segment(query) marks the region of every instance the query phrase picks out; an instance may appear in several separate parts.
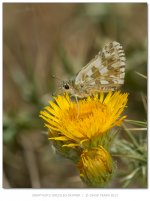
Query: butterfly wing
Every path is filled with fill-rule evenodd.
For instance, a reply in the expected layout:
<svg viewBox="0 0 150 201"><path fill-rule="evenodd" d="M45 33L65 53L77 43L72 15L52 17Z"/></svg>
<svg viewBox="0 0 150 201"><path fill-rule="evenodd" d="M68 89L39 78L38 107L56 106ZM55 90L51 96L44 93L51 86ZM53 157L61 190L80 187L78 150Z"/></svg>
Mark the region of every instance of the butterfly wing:
<svg viewBox="0 0 150 201"><path fill-rule="evenodd" d="M114 41L104 46L101 52L99 52L97 56L92 60L84 67L81 70L77 75L75 79L75 85L79 87L78 88L82 87L82 91L89 89L92 90L92 89L106 91L110 90L114 90L124 84L125 70L125 56L124 51L122 47L118 42Z"/></svg>

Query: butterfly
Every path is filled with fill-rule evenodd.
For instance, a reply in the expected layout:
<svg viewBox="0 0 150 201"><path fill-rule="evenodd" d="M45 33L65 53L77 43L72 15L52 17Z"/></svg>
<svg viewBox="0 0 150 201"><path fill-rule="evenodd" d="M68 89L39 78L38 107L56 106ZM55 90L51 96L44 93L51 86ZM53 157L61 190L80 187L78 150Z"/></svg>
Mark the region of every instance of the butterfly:
<svg viewBox="0 0 150 201"><path fill-rule="evenodd" d="M62 91L74 96L81 98L87 97L99 92L103 91L104 92L113 91L117 90L120 86L124 84L125 70L125 62L126 60L124 51L122 46L118 42L114 41L105 45L103 49L96 55L94 59L93 59L77 73L75 79L68 81L63 81L62 86Z"/></svg>

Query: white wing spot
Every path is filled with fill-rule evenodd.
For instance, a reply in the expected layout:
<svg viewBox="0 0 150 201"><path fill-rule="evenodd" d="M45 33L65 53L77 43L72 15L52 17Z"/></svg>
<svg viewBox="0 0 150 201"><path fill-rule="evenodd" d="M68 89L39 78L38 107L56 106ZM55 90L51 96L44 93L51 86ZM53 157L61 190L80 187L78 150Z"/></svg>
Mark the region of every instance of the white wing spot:
<svg viewBox="0 0 150 201"><path fill-rule="evenodd" d="M90 76L93 74L92 70L91 69L87 71L87 75Z"/></svg>
<svg viewBox="0 0 150 201"><path fill-rule="evenodd" d="M104 67L99 71L101 74L102 75L108 72L108 71L107 67Z"/></svg>
<svg viewBox="0 0 150 201"><path fill-rule="evenodd" d="M89 84L93 86L95 85L95 81L94 81Z"/></svg>
<svg viewBox="0 0 150 201"><path fill-rule="evenodd" d="M114 41L113 42L114 45L119 45L120 47L120 44L118 42Z"/></svg>
<svg viewBox="0 0 150 201"><path fill-rule="evenodd" d="M126 73L121 73L120 76L120 78L124 78L125 74Z"/></svg>
<svg viewBox="0 0 150 201"><path fill-rule="evenodd" d="M113 79L112 82L113 80L114 84L118 84L118 80Z"/></svg>
<svg viewBox="0 0 150 201"><path fill-rule="evenodd" d="M100 67L101 66L101 62L100 59L97 59L95 63L95 67Z"/></svg>
<svg viewBox="0 0 150 201"><path fill-rule="evenodd" d="M112 66L114 68L118 68L118 67L120 64L120 62L115 62L117 63L113 63Z"/></svg>
<svg viewBox="0 0 150 201"><path fill-rule="evenodd" d="M112 75L109 76L112 78L116 78L116 76Z"/></svg>
<svg viewBox="0 0 150 201"><path fill-rule="evenodd" d="M120 68L120 72L125 72L125 68L123 67L124 68Z"/></svg>
<svg viewBox="0 0 150 201"><path fill-rule="evenodd" d="M118 79L118 84L124 84L124 80L120 79Z"/></svg>
<svg viewBox="0 0 150 201"><path fill-rule="evenodd" d="M121 57L121 61L126 61L125 57Z"/></svg>
<svg viewBox="0 0 150 201"><path fill-rule="evenodd" d="M108 84L110 83L106 80L100 80L100 83L103 84Z"/></svg>
<svg viewBox="0 0 150 201"><path fill-rule="evenodd" d="M124 53L120 53L119 56L124 56Z"/></svg>

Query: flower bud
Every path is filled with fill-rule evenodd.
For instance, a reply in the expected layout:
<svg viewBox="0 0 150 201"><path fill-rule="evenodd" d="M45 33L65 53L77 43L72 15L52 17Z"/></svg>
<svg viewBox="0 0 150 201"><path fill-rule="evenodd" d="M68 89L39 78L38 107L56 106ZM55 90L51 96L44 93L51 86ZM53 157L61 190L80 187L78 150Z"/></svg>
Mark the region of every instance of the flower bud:
<svg viewBox="0 0 150 201"><path fill-rule="evenodd" d="M96 148L87 149L82 151L80 162L78 163L78 167L80 171L80 176L81 178L88 186L93 187L104 187L111 179L114 171L114 167L112 159L108 151L101 146L100 146Z"/></svg>

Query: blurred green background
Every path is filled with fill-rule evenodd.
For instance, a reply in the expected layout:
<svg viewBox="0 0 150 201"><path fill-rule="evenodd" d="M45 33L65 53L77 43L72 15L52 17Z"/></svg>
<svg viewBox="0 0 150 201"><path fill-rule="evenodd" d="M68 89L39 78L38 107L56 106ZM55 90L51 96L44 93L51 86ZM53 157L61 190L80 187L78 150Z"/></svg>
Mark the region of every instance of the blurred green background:
<svg viewBox="0 0 150 201"><path fill-rule="evenodd" d="M143 3L74 3L35 3L4 3L3 6L3 126L3 139L4 143L3 148L3 188L81 188L86 186L80 180L78 171L72 162L55 154L55 150L50 146L51 144L47 139L46 130L43 126L43 122L38 116L41 109L47 105L53 93L57 91L58 80L52 78L52 74L63 80L72 78L81 68L89 62L107 42L116 40L123 45L127 59L125 84L121 90L130 93L128 107L125 112L129 118L146 123L147 117L146 101L147 91L147 81L145 77L147 74L147 4ZM109 187L112 188L119 188L123 187L124 180L122 178L130 174L135 165L129 159L125 162L120 159L115 158L118 168L116 175ZM139 174L125 187L132 188L145 188L147 185L144 179ZM147 140L145 129L137 130L133 128L133 133L136 140L146 146ZM122 129L122 133L119 134L120 138L127 140L126 133ZM141 163L137 164L141 167Z"/></svg>

